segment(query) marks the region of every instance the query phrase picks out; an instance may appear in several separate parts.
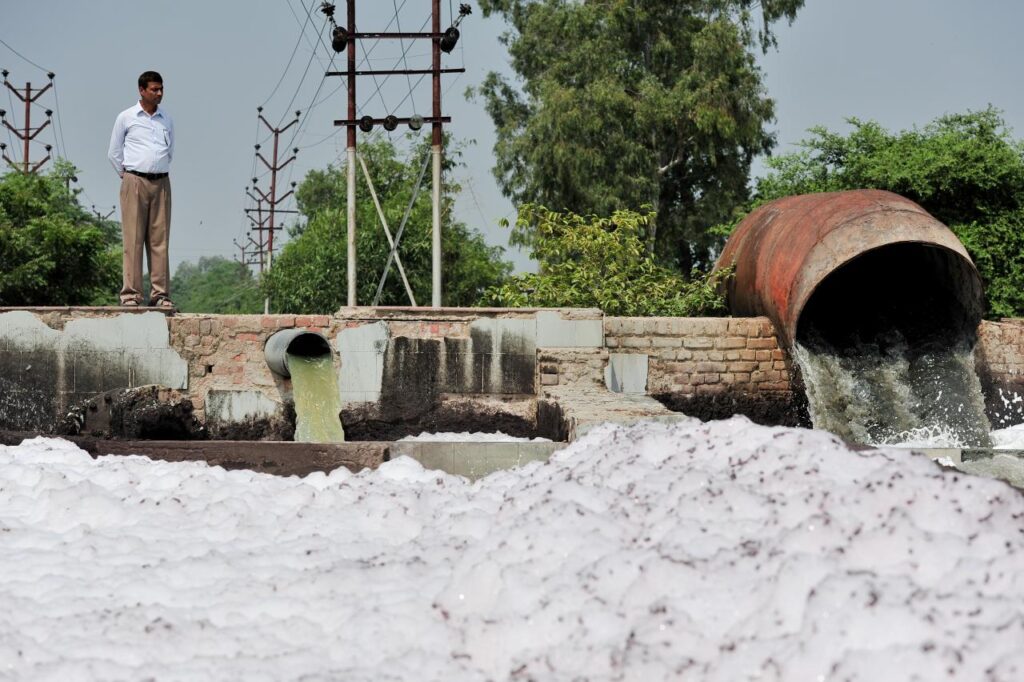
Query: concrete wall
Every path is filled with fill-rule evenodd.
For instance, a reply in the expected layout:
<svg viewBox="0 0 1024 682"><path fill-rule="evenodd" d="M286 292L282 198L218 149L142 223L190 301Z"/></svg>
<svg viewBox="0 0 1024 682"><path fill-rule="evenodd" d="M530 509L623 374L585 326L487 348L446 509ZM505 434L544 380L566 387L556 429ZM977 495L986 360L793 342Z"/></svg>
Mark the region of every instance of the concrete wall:
<svg viewBox="0 0 1024 682"><path fill-rule="evenodd" d="M323 334L335 351L346 432L352 439L390 439L425 430L500 430L517 435L565 436L603 419L670 417L671 409L707 419L741 413L763 423L801 424L807 415L793 366L766 318L605 318L597 310L419 309L343 309L334 315L193 315L111 309L63 308L24 310L0 309L0 429L51 432L71 406L105 392L155 383L182 391L215 438L275 438L290 418L291 381L271 373L262 354L265 341L278 330L298 328ZM976 356L991 406L1003 406L1009 424L1024 420L1024 319L982 324Z"/></svg>

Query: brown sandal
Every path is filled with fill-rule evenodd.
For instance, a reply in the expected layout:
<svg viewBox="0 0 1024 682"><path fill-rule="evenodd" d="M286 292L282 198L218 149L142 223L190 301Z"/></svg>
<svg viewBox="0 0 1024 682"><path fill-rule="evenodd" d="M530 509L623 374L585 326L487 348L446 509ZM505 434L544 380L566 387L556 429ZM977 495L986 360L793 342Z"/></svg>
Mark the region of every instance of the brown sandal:
<svg viewBox="0 0 1024 682"><path fill-rule="evenodd" d="M153 307L169 309L175 308L174 303L170 299L165 297L161 297L151 302L149 306Z"/></svg>

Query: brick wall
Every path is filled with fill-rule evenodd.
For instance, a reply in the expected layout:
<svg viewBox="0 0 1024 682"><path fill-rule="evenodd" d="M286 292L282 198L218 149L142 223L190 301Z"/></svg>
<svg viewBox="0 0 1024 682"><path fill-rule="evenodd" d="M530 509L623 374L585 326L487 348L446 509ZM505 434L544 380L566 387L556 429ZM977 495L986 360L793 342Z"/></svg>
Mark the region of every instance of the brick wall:
<svg viewBox="0 0 1024 682"><path fill-rule="evenodd" d="M605 344L612 353L645 353L649 363L647 392L651 394L676 393L684 396L722 393L732 391L748 393L767 392L786 392L790 390L791 361L779 344L770 321L766 318L605 318Z"/></svg>
<svg viewBox="0 0 1024 682"><path fill-rule="evenodd" d="M267 365L264 355L264 345L269 337L281 329L298 328L320 333L330 340L345 323L337 321L326 315L307 316L285 315L202 315L182 314L168 318L171 347L177 349L188 365L190 394L197 413L202 416L205 406L205 398L210 390L228 390L257 389L271 397L278 398L283 385L280 379L275 377Z"/></svg>
<svg viewBox="0 0 1024 682"><path fill-rule="evenodd" d="M986 411L994 427L1003 427L1024 422L1024 318L1005 318L997 322L983 322L979 329L979 336L975 354L977 371L982 382L986 403Z"/></svg>

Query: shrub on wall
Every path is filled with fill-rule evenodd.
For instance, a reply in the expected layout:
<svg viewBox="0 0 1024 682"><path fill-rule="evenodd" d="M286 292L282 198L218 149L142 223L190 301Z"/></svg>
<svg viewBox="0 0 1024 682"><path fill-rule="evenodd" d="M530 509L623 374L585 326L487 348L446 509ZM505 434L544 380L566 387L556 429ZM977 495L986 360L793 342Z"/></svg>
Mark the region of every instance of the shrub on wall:
<svg viewBox="0 0 1024 682"><path fill-rule="evenodd" d="M485 304L509 307L597 307L610 316L701 316L724 314L725 307L718 283L731 273L724 270L707 276L694 271L689 279L657 263L645 246L645 231L655 215L651 212L644 214L628 210L617 211L607 218L563 213L528 204L519 209L518 227L529 225L535 236L531 255L540 265L540 272L514 276L503 284L488 290L483 298Z"/></svg>

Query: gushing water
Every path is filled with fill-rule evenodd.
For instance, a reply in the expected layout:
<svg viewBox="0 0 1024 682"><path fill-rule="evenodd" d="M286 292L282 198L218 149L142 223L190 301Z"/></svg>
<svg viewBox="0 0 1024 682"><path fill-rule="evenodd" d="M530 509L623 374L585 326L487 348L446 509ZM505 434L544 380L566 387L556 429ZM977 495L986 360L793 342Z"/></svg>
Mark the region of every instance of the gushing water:
<svg viewBox="0 0 1024 682"><path fill-rule="evenodd" d="M899 331L890 331L871 342L862 341L839 347L813 335L795 343L793 351L805 384L813 426L830 431L851 442L873 445L907 445L921 447L991 447L990 427L985 414L980 382L974 370L972 351L966 342L909 344Z"/></svg>
<svg viewBox="0 0 1024 682"><path fill-rule="evenodd" d="M288 353L288 366L292 379L296 416L295 441L317 443L344 442L344 431L340 418L340 399L332 359L329 355L310 357L293 355Z"/></svg>

